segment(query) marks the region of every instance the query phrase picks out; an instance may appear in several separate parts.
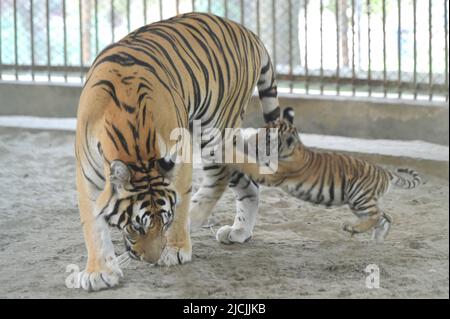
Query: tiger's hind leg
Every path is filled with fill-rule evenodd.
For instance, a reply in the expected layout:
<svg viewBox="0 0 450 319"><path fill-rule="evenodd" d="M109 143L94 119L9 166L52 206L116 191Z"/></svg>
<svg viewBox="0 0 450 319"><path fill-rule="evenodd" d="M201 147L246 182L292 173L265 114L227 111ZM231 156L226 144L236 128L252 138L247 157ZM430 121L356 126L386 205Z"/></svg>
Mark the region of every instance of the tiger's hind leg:
<svg viewBox="0 0 450 319"><path fill-rule="evenodd" d="M383 214L379 208L375 199L369 199L365 200L358 197L356 201L350 200L350 207L355 215L360 219L360 222L356 224L350 224L346 223L343 228L345 232L346 231L352 234L352 235L366 232L370 230L374 229L378 226L383 227L380 223L382 224ZM381 228L380 229L380 236L381 234Z"/></svg>
<svg viewBox="0 0 450 319"><path fill-rule="evenodd" d="M393 221L392 217L389 215L384 213L375 227L375 228L372 233L372 237L371 240L375 243L382 243L388 234L391 227L391 225Z"/></svg>
<svg viewBox="0 0 450 319"><path fill-rule="evenodd" d="M252 236L258 210L259 202L259 188L257 184L245 174L236 171L232 174L229 185L232 190L236 199L236 213L233 225L224 226L219 229L216 235L216 239L221 242L226 244L235 243L243 243L249 240Z"/></svg>
<svg viewBox="0 0 450 319"><path fill-rule="evenodd" d="M205 164L203 168L203 178L201 186L192 198L190 205L189 215L190 217L190 225L191 231L198 230L206 222L217 202L219 200L226 189L229 179L229 169L226 165L212 164L207 165Z"/></svg>

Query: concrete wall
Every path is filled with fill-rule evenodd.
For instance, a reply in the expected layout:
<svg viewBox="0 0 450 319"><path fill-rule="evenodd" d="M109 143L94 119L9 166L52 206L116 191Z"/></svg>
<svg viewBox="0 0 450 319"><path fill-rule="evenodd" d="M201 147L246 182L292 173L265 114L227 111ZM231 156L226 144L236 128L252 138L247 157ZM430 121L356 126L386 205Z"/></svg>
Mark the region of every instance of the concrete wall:
<svg viewBox="0 0 450 319"><path fill-rule="evenodd" d="M421 104L398 101L377 101L373 100L339 97L310 97L281 94L280 103L282 107L290 106L294 108L296 115L295 123L301 132L307 133L344 136L361 138L378 139L419 140L445 145L449 145L449 109L448 104L432 104L425 102ZM262 125L263 121L260 109L260 103L254 98L244 119L244 125Z"/></svg>
<svg viewBox="0 0 450 319"><path fill-rule="evenodd" d="M389 101L379 101L340 97L308 97L297 95L285 95L281 94L280 99L281 106L292 106L296 112L296 123L301 132L318 134L346 136L363 138L378 139L421 140L445 145L449 145L449 109L448 104L426 103L420 104L395 100ZM0 115L24 115L54 117L75 117L81 89L80 85L70 85L11 83L0 82ZM244 126L251 127L259 127L264 124L258 98L253 98L249 106L244 121Z"/></svg>

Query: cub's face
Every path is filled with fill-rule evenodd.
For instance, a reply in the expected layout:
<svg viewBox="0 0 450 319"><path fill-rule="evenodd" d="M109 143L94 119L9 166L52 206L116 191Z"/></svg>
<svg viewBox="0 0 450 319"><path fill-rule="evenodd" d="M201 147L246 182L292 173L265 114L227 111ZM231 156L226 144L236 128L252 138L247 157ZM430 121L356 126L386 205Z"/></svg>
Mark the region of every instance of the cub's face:
<svg viewBox="0 0 450 319"><path fill-rule="evenodd" d="M274 122L268 123L265 128L274 128L278 129L278 158L281 160L288 160L293 157L294 152L298 147L302 145L299 136L297 129L293 124L294 118L294 112L292 108L287 108L283 110L283 114L282 118Z"/></svg>

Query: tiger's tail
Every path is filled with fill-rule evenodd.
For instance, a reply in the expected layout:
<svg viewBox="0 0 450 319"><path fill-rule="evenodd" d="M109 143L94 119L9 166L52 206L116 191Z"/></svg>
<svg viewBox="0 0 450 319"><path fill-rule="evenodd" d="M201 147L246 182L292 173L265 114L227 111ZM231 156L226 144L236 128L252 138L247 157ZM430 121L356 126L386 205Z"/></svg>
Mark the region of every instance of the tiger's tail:
<svg viewBox="0 0 450 319"><path fill-rule="evenodd" d="M280 108L278 98L277 85L274 67L273 66L268 52L264 48L263 52L261 62L262 60L260 74L257 85L260 101L261 101L264 118L266 123L274 121L280 118Z"/></svg>
<svg viewBox="0 0 450 319"><path fill-rule="evenodd" d="M422 183L422 181L418 173L415 171L411 169L405 168L400 168L395 172L391 172L392 176L392 184L393 184L398 187L406 189L410 189L414 188L418 186ZM407 177L401 176L403 175L407 175Z"/></svg>

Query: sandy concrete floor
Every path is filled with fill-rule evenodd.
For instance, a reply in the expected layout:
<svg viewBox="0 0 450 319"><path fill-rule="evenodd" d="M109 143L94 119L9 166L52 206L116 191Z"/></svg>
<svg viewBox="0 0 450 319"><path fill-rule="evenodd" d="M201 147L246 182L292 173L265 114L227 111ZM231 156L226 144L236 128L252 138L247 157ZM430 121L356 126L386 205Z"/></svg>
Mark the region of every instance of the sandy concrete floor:
<svg viewBox="0 0 450 319"><path fill-rule="evenodd" d="M211 229L204 229L193 235L194 252L192 263L172 268L154 267L134 261L124 271L125 277L122 285L117 289L92 293L65 288L66 268L68 264L76 264L83 268L86 258L76 202L73 147L74 133L36 131L0 128L0 297L5 298L280 298L413 298L421 297L449 298L449 180L424 175L425 184L417 189L409 191L397 189L385 196L384 207L394 218L394 224L386 243L376 246L369 243L367 234L352 238L341 230L341 224L354 218L346 207L325 209L289 197L279 190L263 188L261 196L260 213L252 241L242 245L222 245L215 241L214 233L220 226L232 223L234 212L234 198L228 191L215 210L213 220L218 224ZM365 285L365 267L374 263L380 267L380 289L367 289ZM120 234L114 233L117 253L124 252ZM194 189L200 180L200 175L196 171Z"/></svg>

